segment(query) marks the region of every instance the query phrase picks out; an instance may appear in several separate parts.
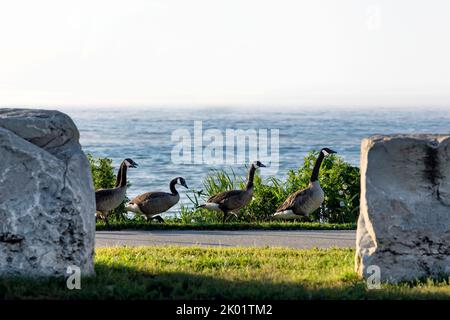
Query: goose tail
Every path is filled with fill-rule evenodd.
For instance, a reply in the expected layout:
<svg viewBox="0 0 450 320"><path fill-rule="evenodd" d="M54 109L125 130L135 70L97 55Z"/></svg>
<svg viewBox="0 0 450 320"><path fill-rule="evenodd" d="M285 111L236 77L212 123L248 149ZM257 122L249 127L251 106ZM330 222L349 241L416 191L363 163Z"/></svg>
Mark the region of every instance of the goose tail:
<svg viewBox="0 0 450 320"><path fill-rule="evenodd" d="M299 217L298 215L294 214L292 210L283 210L285 211L280 211L273 214L272 217L273 219L286 220L291 220L298 219Z"/></svg>

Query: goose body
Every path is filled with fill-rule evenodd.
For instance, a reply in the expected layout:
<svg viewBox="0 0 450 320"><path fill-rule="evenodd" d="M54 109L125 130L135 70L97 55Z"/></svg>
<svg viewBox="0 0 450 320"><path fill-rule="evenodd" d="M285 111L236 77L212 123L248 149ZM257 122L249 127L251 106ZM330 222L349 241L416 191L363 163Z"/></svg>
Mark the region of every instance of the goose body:
<svg viewBox="0 0 450 320"><path fill-rule="evenodd" d="M233 190L222 192L211 197L207 201L204 205L205 208L218 211L223 211L232 212L238 210L243 207L249 204L252 198L253 194L253 187L245 190Z"/></svg>
<svg viewBox="0 0 450 320"><path fill-rule="evenodd" d="M273 216L287 219L297 219L301 216L307 216L320 207L324 200L324 193L318 181L310 182L308 187L291 194L285 201L282 205L278 207L276 212Z"/></svg>
<svg viewBox="0 0 450 320"><path fill-rule="evenodd" d="M322 204L324 200L324 192L318 180L318 176L321 164L325 156L335 152L327 148L321 149L321 151L314 167L308 187L293 193L278 207L273 217L276 219L292 220L307 216L319 208Z"/></svg>
<svg viewBox="0 0 450 320"><path fill-rule="evenodd" d="M96 212L99 218L103 219L108 225L108 216L110 212L119 206L125 198L126 194L127 184L127 168L130 167L134 168L138 165L131 159L125 159L121 164L118 174L117 173L116 185L114 188L106 189L100 189L95 192L96 206Z"/></svg>
<svg viewBox="0 0 450 320"><path fill-rule="evenodd" d="M170 182L170 187L171 193L161 192L148 192L140 195L131 200L126 206L126 210L143 215L149 220L155 218L162 222L163 221L161 217L154 217L157 215L167 211L172 207L179 202L180 196L178 192L175 187L176 184L180 184L187 188L185 180L181 177L177 177Z"/></svg>
<svg viewBox="0 0 450 320"><path fill-rule="evenodd" d="M125 197L126 193L126 187L119 187L121 186L110 189L100 189L95 192L96 204L96 211L102 214L110 211L115 209L120 205Z"/></svg>
<svg viewBox="0 0 450 320"><path fill-rule="evenodd" d="M206 203L200 206L199 207L211 210L223 212L223 222L225 222L227 217L230 212L236 211L246 206L251 202L253 195L253 182L255 173L258 167L266 167L261 162L257 161L252 164L249 170L247 185L244 190L234 190L226 191L222 192L210 197L206 202Z"/></svg>

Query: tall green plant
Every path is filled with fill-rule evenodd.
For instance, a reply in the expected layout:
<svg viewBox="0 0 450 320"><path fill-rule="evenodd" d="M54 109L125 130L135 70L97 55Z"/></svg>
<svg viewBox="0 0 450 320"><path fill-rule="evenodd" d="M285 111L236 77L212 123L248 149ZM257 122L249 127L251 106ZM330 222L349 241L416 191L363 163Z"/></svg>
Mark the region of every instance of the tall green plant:
<svg viewBox="0 0 450 320"><path fill-rule="evenodd" d="M221 192L231 190L242 187L244 180L240 176L236 175L235 171L230 167L230 174L224 170L211 170L207 175L203 181L203 186L205 190L207 196L211 196Z"/></svg>
<svg viewBox="0 0 450 320"><path fill-rule="evenodd" d="M114 173L114 169L112 165L112 160L108 158L102 158L100 157L95 159L92 154L88 153L87 157L89 161L95 190L99 189L114 188L116 181L116 174Z"/></svg>
<svg viewBox="0 0 450 320"><path fill-rule="evenodd" d="M207 196L203 190L199 190L189 189L185 194L193 206L187 206L181 203L180 209L178 215L174 218L172 218L172 221L179 222L187 224L194 223L217 223L220 221L218 216L216 212L196 207L205 202Z"/></svg>

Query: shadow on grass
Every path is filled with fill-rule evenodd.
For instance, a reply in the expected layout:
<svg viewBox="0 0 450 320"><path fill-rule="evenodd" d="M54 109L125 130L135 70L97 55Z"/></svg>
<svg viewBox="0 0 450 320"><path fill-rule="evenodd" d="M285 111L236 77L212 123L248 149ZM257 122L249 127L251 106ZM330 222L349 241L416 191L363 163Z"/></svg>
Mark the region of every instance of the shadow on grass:
<svg viewBox="0 0 450 320"><path fill-rule="evenodd" d="M414 286L421 286L424 282L419 282L395 286L391 285L379 290L367 290L365 284L352 275L338 283L322 283L303 281L295 283L276 283L268 281L229 280L212 276L177 272L149 273L138 269L96 263L97 277L82 278L81 290L67 290L65 279L0 278L0 299L134 299L138 300L203 299L258 300L256 299L297 300L324 299L450 299L450 290L435 292L431 289L422 291L414 291Z"/></svg>

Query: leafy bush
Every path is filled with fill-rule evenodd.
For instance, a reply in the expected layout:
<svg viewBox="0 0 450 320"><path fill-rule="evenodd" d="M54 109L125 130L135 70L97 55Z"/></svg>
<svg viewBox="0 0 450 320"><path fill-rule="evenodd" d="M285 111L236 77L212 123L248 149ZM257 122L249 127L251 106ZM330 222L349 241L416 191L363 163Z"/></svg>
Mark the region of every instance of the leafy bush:
<svg viewBox="0 0 450 320"><path fill-rule="evenodd" d="M114 187L116 183L116 175L112 166L112 160L108 158L99 158L95 159L92 154L88 153L87 157L89 161L95 190L100 189L105 189Z"/></svg>
<svg viewBox="0 0 450 320"><path fill-rule="evenodd" d="M117 175L112 165L112 160L108 158L94 158L92 154L88 153L87 156L90 166L93 179L94 189L96 190L101 189L114 188L116 185L116 179ZM112 211L109 217L109 221L120 220L125 219L125 205L128 201L128 198L126 198L119 207Z"/></svg>
<svg viewBox="0 0 450 320"><path fill-rule="evenodd" d="M304 220L313 222L346 223L356 222L359 210L359 192L360 188L359 175L359 168L352 166L337 155L330 155L324 159L320 171L319 180L325 195L325 200L321 207ZM240 211L237 217L230 216L230 221L255 222L270 220L277 207L284 202L288 195L308 186L313 167L320 152L312 151L304 159L303 165L297 170L290 170L285 181L273 177L263 181L259 176L255 174L253 199L251 203ZM233 170L230 175L222 170L214 170L208 174L203 183L205 191L193 191L196 195L195 199L190 197L191 202L197 207L199 199L203 197L203 201L209 197L220 192L245 187L246 181L241 177L236 175ZM180 213L190 222L217 222L221 219L220 214L202 209L189 209L184 207Z"/></svg>

